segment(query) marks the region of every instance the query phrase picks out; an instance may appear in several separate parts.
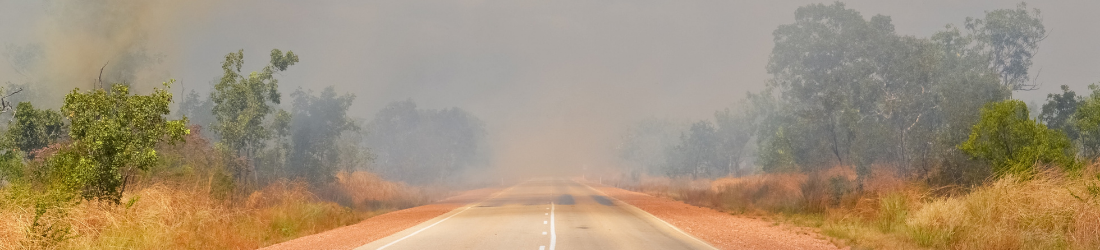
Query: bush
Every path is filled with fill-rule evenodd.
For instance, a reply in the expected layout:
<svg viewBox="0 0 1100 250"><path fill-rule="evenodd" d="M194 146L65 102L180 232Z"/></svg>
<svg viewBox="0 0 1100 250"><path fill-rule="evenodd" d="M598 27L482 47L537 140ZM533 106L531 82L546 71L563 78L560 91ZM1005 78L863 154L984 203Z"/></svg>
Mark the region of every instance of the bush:
<svg viewBox="0 0 1100 250"><path fill-rule="evenodd" d="M1081 165L1074 156L1073 145L1063 132L1049 129L1044 125L1030 118L1026 104L1018 100L1007 100L1002 102L995 102L987 104L981 109L981 120L973 126L968 140L961 144L959 148L973 157L988 161L991 165L995 175L1002 176L1010 174L1020 176L1026 176L1034 173L1036 164L1053 164L1069 170L1078 169Z"/></svg>

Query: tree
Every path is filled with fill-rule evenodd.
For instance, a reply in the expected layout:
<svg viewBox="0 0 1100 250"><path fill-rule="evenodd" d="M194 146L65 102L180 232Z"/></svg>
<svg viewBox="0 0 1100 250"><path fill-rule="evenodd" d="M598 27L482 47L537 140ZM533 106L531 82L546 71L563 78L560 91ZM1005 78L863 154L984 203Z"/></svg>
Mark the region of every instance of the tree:
<svg viewBox="0 0 1100 250"><path fill-rule="evenodd" d="M45 147L61 138L65 133L66 127L59 112L54 110L46 109L43 110L35 109L31 103L27 102L22 102L17 105L14 119L15 123L10 126L7 134L9 138L20 151L30 153L37 149ZM29 156L34 159L34 154Z"/></svg>
<svg viewBox="0 0 1100 250"><path fill-rule="evenodd" d="M470 172L483 165L487 151L485 149L485 131L483 123L473 115L459 108L435 109L418 109L415 103L410 100L391 103L377 113L368 125L370 133L367 138L367 143L377 156L375 165L380 173L387 178L404 181L414 184L422 184L452 180Z"/></svg>
<svg viewBox="0 0 1100 250"><path fill-rule="evenodd" d="M1035 9L1028 10L1026 3L1021 3L1014 9L1001 9L987 12L984 19L967 18L966 27L973 35L978 42L978 49L984 52L988 59L991 67L999 74L1001 83L1013 90L1035 90L1039 86L1027 82L1029 78L1028 71L1032 64L1031 59L1039 49L1039 44L1046 36L1046 32L1039 10Z"/></svg>
<svg viewBox="0 0 1100 250"><path fill-rule="evenodd" d="M673 171L670 175L675 176L682 176L686 175L695 178L710 176L715 176L719 173L725 173L727 169L727 159L720 150L721 140L714 126L708 121L701 121L693 123L687 132L681 135L680 143L672 149L673 155L669 157L669 169Z"/></svg>
<svg viewBox="0 0 1100 250"><path fill-rule="evenodd" d="M1001 176L1006 174L1029 175L1034 173L1036 164L1052 164L1062 168L1070 170L1078 168L1080 164L1074 157L1072 144L1068 138L1060 131L1049 129L1044 125L1030 118L1026 104L1018 100L1005 100L1007 101L990 103L981 109L981 120L973 126L968 140L960 145L960 149L973 157L988 161L992 166L995 175Z"/></svg>
<svg viewBox="0 0 1100 250"><path fill-rule="evenodd" d="M1073 129L1078 132L1078 140L1081 146L1083 158L1094 159L1100 155L1100 87L1096 84L1092 84L1088 87L1094 92L1089 96L1079 101L1076 110L1072 115L1073 125Z"/></svg>
<svg viewBox="0 0 1100 250"><path fill-rule="evenodd" d="M340 156L338 141L345 132L354 131L359 129L352 119L347 116L347 111L356 97L350 94L338 95L333 86L328 86L318 95L313 95L312 91L307 92L299 89L290 95L294 98L292 120L290 126L293 130L291 137L292 141L292 151L289 158L292 173L298 176L304 176L317 183L329 180L338 170Z"/></svg>
<svg viewBox="0 0 1100 250"><path fill-rule="evenodd" d="M164 89L157 88L149 95L130 95L128 86L118 84L113 85L110 91L100 89L84 92L74 90L66 96L61 112L70 120L71 128L69 135L74 141L70 147L49 159L49 165L71 169L64 172L68 182L78 189L85 198L93 198L106 200L118 203L131 177L139 172L146 171L158 161L158 155L154 148L158 143L182 141L184 135L189 134L186 119L168 121L164 116L170 114L169 105L172 100L172 94L166 90L173 81L163 83Z"/></svg>
<svg viewBox="0 0 1100 250"><path fill-rule="evenodd" d="M270 63L259 72L253 72L247 76L241 75L241 68L243 64L243 50L227 54L222 66L224 74L210 95L210 100L214 103L212 111L216 120L213 129L221 139L220 143L224 145L234 153L247 159L255 159L258 152L266 146L267 141L273 138L276 134L273 124L264 126L265 119L275 111L275 105L280 103L281 95L278 90L278 80L273 76L277 72L284 71L299 61L298 56L291 51L284 53L277 49L272 49L270 56ZM250 171L256 179L254 166Z"/></svg>
<svg viewBox="0 0 1100 250"><path fill-rule="evenodd" d="M726 156L726 175L735 175L742 168L741 164L744 157L747 153L748 144L755 130L754 120L751 111L743 110L739 112L732 111L728 108L715 113L715 119L717 127L716 132L720 140L720 155Z"/></svg>
<svg viewBox="0 0 1100 250"><path fill-rule="evenodd" d="M180 104L178 112L181 117L188 117L188 119L192 124L196 124L204 128L212 128L217 121L212 112L214 108L214 103L208 98L203 98L196 92L193 90L188 93Z"/></svg>
<svg viewBox="0 0 1100 250"><path fill-rule="evenodd" d="M1047 95L1047 103L1043 105L1040 113L1038 119L1042 122L1049 128L1061 131L1067 135L1072 140L1076 140L1079 134L1073 124L1072 118L1077 111L1079 104L1083 101L1076 95L1074 91L1069 90L1068 86L1062 84L1061 88L1063 92L1062 94L1056 94L1052 93Z"/></svg>
<svg viewBox="0 0 1100 250"><path fill-rule="evenodd" d="M620 158L625 161L627 167L632 168L631 175L637 177L643 173L651 175L664 175L672 172L668 169L667 150L678 143L680 132L686 129L686 125L665 119L650 118L632 124L623 136L617 148Z"/></svg>

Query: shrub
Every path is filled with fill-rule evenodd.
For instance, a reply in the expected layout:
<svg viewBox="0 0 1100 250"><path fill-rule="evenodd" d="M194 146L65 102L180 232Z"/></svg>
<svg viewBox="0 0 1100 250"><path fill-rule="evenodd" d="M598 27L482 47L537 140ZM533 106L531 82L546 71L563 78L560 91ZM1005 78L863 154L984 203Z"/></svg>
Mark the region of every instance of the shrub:
<svg viewBox="0 0 1100 250"><path fill-rule="evenodd" d="M985 160L991 164L995 175L1002 176L1009 174L1020 176L1026 176L1034 173L1036 164L1052 164L1067 169L1076 169L1081 165L1074 156L1073 145L1065 135L1060 131L1049 129L1044 125L1030 118L1027 107L1021 100L1007 100L1002 102L987 103L981 110L981 120L973 126L968 140L961 144L959 148L973 157Z"/></svg>

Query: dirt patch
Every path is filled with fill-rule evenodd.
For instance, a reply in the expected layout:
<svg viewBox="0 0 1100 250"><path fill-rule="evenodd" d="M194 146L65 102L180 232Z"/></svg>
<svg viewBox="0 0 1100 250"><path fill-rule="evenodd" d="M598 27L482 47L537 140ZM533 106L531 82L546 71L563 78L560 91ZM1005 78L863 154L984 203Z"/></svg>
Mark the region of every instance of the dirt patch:
<svg viewBox="0 0 1100 250"><path fill-rule="evenodd" d="M721 212L708 208L693 206L681 202L597 184L588 183L594 188L610 196L639 208L720 249L765 249L769 250L786 249L840 249L822 236L813 232L812 230L781 225L772 222L756 219L740 217Z"/></svg>
<svg viewBox="0 0 1100 250"><path fill-rule="evenodd" d="M387 213L369 218L359 223L296 239L267 247L262 249L352 249L393 234L421 223L471 203L477 202L501 190L497 188L487 188L469 191L457 196L452 197L436 203Z"/></svg>

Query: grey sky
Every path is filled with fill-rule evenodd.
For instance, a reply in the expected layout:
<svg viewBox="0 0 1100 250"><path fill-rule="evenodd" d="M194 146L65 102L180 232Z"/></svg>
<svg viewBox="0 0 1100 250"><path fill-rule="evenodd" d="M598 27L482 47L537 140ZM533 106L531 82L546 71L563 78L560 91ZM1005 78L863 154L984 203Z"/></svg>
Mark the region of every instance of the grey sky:
<svg viewBox="0 0 1100 250"><path fill-rule="evenodd" d="M191 88L205 86L220 74L220 62L226 53L244 48L247 69L257 70L271 48L294 50L302 61L280 76L285 94L299 86L316 89L335 84L338 90L356 94L355 116L368 117L388 102L411 98L423 107L436 108L458 106L484 119L493 133L501 165L543 161L550 165L602 164L599 155L607 155L608 144L623 124L645 117L666 117L676 119L700 119L734 103L748 91L759 91L769 77L764 70L772 45L771 32L779 25L792 22L796 7L822 1L654 1L644 0L570 1L463 0L457 1L255 1L214 1L176 17L180 21L155 32L170 46L163 46L170 75ZM1065 0L1061 1L1029 1L1029 7L1041 9L1049 35L1034 60L1032 76L1042 69L1037 81L1043 84L1040 90L1014 94L1027 102L1039 101L1065 83L1081 93L1100 77L1100 1ZM950 23L960 25L967 16L980 17L988 10L1015 7L1017 1L868 1L843 1L867 17L877 14L891 16L899 34L926 37ZM34 23L43 12L35 1L5 2L0 7L0 43L26 43L22 36L33 36Z"/></svg>

